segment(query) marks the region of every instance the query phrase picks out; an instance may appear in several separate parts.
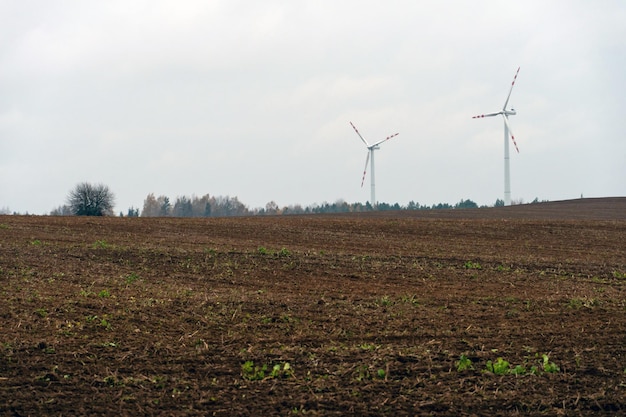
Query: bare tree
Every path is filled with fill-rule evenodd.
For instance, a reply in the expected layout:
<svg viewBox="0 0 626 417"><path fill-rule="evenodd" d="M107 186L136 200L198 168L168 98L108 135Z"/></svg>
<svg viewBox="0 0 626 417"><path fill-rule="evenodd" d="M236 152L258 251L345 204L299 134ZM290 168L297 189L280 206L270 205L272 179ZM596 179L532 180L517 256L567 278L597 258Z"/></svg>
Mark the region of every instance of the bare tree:
<svg viewBox="0 0 626 417"><path fill-rule="evenodd" d="M68 204L72 214L82 216L99 216L112 215L113 211L115 198L114 195L106 185L100 184L94 185L85 182L77 185L70 193L68 197Z"/></svg>

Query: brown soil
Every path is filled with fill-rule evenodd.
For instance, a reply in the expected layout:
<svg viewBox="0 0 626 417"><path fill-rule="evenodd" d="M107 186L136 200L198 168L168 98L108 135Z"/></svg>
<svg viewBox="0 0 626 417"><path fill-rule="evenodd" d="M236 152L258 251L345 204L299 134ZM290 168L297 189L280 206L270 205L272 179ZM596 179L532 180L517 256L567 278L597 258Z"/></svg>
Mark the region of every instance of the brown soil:
<svg viewBox="0 0 626 417"><path fill-rule="evenodd" d="M0 216L0 416L72 415L614 415L626 413L626 198L575 201L480 210L433 212L388 212L357 215L197 219ZM498 357L509 362L505 374L498 374ZM463 356L470 369L459 369Z"/></svg>

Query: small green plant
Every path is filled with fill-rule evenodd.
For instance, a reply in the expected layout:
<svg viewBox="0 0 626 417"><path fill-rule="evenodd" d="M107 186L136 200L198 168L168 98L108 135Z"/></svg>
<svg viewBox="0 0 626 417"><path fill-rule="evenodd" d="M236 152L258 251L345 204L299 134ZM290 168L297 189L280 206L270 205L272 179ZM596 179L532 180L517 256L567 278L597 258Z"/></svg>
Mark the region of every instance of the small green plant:
<svg viewBox="0 0 626 417"><path fill-rule="evenodd" d="M111 295L108 289L102 289L98 294L99 297L104 298L109 298Z"/></svg>
<svg viewBox="0 0 626 417"><path fill-rule="evenodd" d="M377 377L381 379L385 379L386 375L386 374L385 370L381 369L378 369L377 372Z"/></svg>
<svg viewBox="0 0 626 417"><path fill-rule="evenodd" d="M377 350L381 346L372 344L366 343L359 345L360 350L361 349L367 351L372 351Z"/></svg>
<svg viewBox="0 0 626 417"><path fill-rule="evenodd" d="M615 270L617 271L613 271L613 277L620 279L626 279L626 272L622 272Z"/></svg>
<svg viewBox="0 0 626 417"><path fill-rule="evenodd" d="M495 362L489 360L486 365L487 371L491 372L497 375L504 375L510 373L510 363L499 356Z"/></svg>
<svg viewBox="0 0 626 417"><path fill-rule="evenodd" d="M356 380L359 381L369 380L371 379L371 375L369 371L369 367L365 365L364 365L357 367L357 373L355 377Z"/></svg>
<svg viewBox="0 0 626 417"><path fill-rule="evenodd" d="M255 365L253 361L246 361L242 366L242 374L243 378L251 381L256 380L261 380L265 378L267 369L267 364L260 367Z"/></svg>
<svg viewBox="0 0 626 417"><path fill-rule="evenodd" d="M126 276L125 281L127 285L129 285L136 281L140 278L135 272L133 272Z"/></svg>
<svg viewBox="0 0 626 417"><path fill-rule="evenodd" d="M264 247L263 248L262 246L257 249L258 253L262 255L266 255L268 254L268 250Z"/></svg>
<svg viewBox="0 0 626 417"><path fill-rule="evenodd" d="M482 267L478 262L468 261L466 263L465 261L464 268L467 269L482 269Z"/></svg>
<svg viewBox="0 0 626 417"><path fill-rule="evenodd" d="M542 357L542 362L543 370L548 373L555 373L560 371L560 368L554 363L549 360L549 356L547 354L543 354Z"/></svg>
<svg viewBox="0 0 626 417"><path fill-rule="evenodd" d="M48 314L48 312L43 308L39 308L35 310L35 313L39 316L43 318L45 318Z"/></svg>
<svg viewBox="0 0 626 417"><path fill-rule="evenodd" d="M280 257L289 257L291 254L291 252L287 249L283 247L280 251L277 252L277 256Z"/></svg>
<svg viewBox="0 0 626 417"><path fill-rule="evenodd" d="M40 240L36 239L32 241L31 240L31 245L38 246L42 245L42 242Z"/></svg>
<svg viewBox="0 0 626 417"><path fill-rule="evenodd" d="M417 307L420 304L418 298L414 295L405 295L401 297L401 301L404 303L412 304L412 305Z"/></svg>
<svg viewBox="0 0 626 417"><path fill-rule="evenodd" d="M376 303L377 304L380 306L387 307L392 306L394 303L392 299L389 296L385 295L378 299Z"/></svg>
<svg viewBox="0 0 626 417"><path fill-rule="evenodd" d="M568 307L571 308L576 309L580 309L581 307L590 308L590 309L599 305L600 305L600 301L594 298L584 297L582 298L573 298L568 301Z"/></svg>
<svg viewBox="0 0 626 417"><path fill-rule="evenodd" d="M273 378L285 377L293 375L292 374L292 370L290 365L288 361L284 363L280 364L275 364L273 367L271 372L269 376Z"/></svg>
<svg viewBox="0 0 626 417"><path fill-rule="evenodd" d="M462 371L474 369L471 359L469 359L466 355L462 354L459 359L456 363L457 369L458 372L462 372Z"/></svg>
<svg viewBox="0 0 626 417"><path fill-rule="evenodd" d="M97 241L93 243L92 248L97 249L105 249L111 246L104 240L97 240Z"/></svg>
<svg viewBox="0 0 626 417"><path fill-rule="evenodd" d="M526 368L522 365L516 365L510 372L511 374L518 375L523 375L527 373L527 372Z"/></svg>

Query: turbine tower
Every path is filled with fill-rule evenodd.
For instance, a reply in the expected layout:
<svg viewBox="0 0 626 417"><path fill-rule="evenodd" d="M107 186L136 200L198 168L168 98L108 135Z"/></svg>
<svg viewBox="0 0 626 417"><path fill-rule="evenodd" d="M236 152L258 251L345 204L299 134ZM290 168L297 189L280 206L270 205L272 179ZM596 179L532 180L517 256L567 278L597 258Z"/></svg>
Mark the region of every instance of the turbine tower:
<svg viewBox="0 0 626 417"><path fill-rule="evenodd" d="M481 118L502 115L504 122L504 199L505 205L509 206L511 202L510 173L509 144L508 137L510 136L514 144L516 151L519 152L514 136L508 121L508 116L516 115L516 111L512 108L509 110L506 109L520 68L518 67L517 71L511 84L510 90L503 107L501 111L493 113L474 116L472 118Z"/></svg>
<svg viewBox="0 0 626 417"><path fill-rule="evenodd" d="M398 135L399 133L393 134L371 145L364 139L352 122L349 122L357 134L367 147L368 151L367 158L366 156L365 166L362 179L361 187L363 187L364 182L366 174L368 162L372 161L370 169L371 173L371 198L370 203L373 209L376 207L375 189L375 172L374 155L374 151L379 149L379 145L384 142Z"/></svg>

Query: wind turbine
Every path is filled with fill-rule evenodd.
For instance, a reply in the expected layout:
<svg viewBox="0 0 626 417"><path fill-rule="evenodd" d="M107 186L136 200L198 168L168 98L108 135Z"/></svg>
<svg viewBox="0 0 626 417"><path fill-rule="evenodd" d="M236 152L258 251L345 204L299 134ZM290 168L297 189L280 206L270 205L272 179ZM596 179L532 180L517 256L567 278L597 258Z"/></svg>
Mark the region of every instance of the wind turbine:
<svg viewBox="0 0 626 417"><path fill-rule="evenodd" d="M511 84L510 90L503 107L501 111L494 113L473 116L473 118L481 118L502 115L504 120L504 199L505 205L509 206L511 202L510 175L509 142L508 141L509 133L514 144L516 151L519 152L514 136L508 121L508 116L516 115L516 111L512 108L509 110L506 109L520 68L519 66Z"/></svg>
<svg viewBox="0 0 626 417"><path fill-rule="evenodd" d="M364 143L368 149L368 153L366 158L361 187L363 187L364 182L366 174L368 162L371 160L371 199L370 203L373 209L376 207L375 190L375 172L374 155L374 151L379 149L379 145L384 142L400 134L398 133L393 134L371 145L364 139L352 122L349 122L357 134Z"/></svg>

